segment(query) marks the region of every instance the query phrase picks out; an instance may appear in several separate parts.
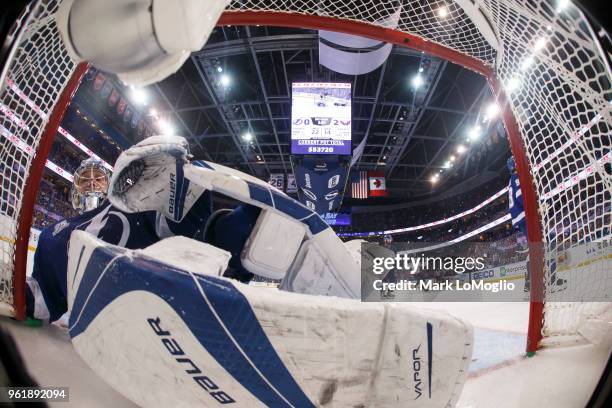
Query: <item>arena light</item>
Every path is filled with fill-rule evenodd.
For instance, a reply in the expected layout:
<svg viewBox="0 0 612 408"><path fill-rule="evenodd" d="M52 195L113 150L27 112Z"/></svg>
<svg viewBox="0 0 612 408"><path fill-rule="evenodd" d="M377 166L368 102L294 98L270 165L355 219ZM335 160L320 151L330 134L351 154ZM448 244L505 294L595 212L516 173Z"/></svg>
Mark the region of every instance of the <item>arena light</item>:
<svg viewBox="0 0 612 408"><path fill-rule="evenodd" d="M506 83L505 88L508 93L511 94L513 93L520 88L521 82L520 78L516 76L514 77L513 77Z"/></svg>
<svg viewBox="0 0 612 408"><path fill-rule="evenodd" d="M431 184L436 184L438 182L439 178L439 173L435 173L431 178L430 181L433 183Z"/></svg>
<svg viewBox="0 0 612 408"><path fill-rule="evenodd" d="M451 155L449 159L451 162L454 162L456 158L455 157L454 155Z"/></svg>
<svg viewBox="0 0 612 408"><path fill-rule="evenodd" d="M174 129L172 125L168 122L164 120L158 120L157 124L160 131L164 134L170 135L174 134Z"/></svg>
<svg viewBox="0 0 612 408"><path fill-rule="evenodd" d="M458 145L457 148L457 153L460 154L464 153L467 150L465 146L463 145Z"/></svg>
<svg viewBox="0 0 612 408"><path fill-rule="evenodd" d="M131 90L131 97L134 102L142 105L146 105L147 103L147 96L144 90L140 88L136 88L132 87Z"/></svg>
<svg viewBox="0 0 612 408"><path fill-rule="evenodd" d="M520 69L521 71L525 71L529 69L533 64L535 61L534 57L533 56L529 56L523 60L521 64Z"/></svg>
<svg viewBox="0 0 612 408"><path fill-rule="evenodd" d="M451 163L450 161L446 161L443 166L444 169L447 169L451 167Z"/></svg>
<svg viewBox="0 0 612 408"><path fill-rule="evenodd" d="M494 118L498 115L500 111L500 107L499 106L496 102L491 102L487 107L485 111L485 116L486 120L490 120Z"/></svg>
<svg viewBox="0 0 612 408"><path fill-rule="evenodd" d="M447 17L449 13L448 8L444 5L442 6L441 6L437 9L437 13L438 17L443 19Z"/></svg>
<svg viewBox="0 0 612 408"><path fill-rule="evenodd" d="M223 73L223 68L220 66L217 67L217 72L221 73L222 71Z"/></svg>
<svg viewBox="0 0 612 408"><path fill-rule="evenodd" d="M482 128L480 126L476 125L471 128L470 129L468 132L468 141L474 141L479 139L481 135Z"/></svg>
<svg viewBox="0 0 612 408"><path fill-rule="evenodd" d="M225 87L229 86L231 82L230 76L226 74L222 74L224 75L221 75L220 80L221 85Z"/></svg>
<svg viewBox="0 0 612 408"><path fill-rule="evenodd" d="M536 41L534 45L534 49L536 52L540 51L545 47L546 43L546 38L544 37L539 37Z"/></svg>
<svg viewBox="0 0 612 408"><path fill-rule="evenodd" d="M248 142L252 141L253 137L252 133L247 131L247 132L242 135L242 139L247 142Z"/></svg>
<svg viewBox="0 0 612 408"><path fill-rule="evenodd" d="M558 0L557 2L557 6L556 10L559 12L565 9L569 4L569 0Z"/></svg>
<svg viewBox="0 0 612 408"><path fill-rule="evenodd" d="M417 74L412 79L411 83L414 88L417 89L424 83L423 79L421 75Z"/></svg>
<svg viewBox="0 0 612 408"><path fill-rule="evenodd" d="M425 70L421 67L419 67L418 72L421 73Z"/></svg>

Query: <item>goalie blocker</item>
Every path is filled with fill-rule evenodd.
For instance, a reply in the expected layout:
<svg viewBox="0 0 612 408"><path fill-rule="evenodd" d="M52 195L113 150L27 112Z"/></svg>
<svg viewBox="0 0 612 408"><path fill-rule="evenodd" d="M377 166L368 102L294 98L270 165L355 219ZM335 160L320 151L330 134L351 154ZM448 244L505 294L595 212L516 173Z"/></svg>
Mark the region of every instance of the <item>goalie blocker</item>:
<svg viewBox="0 0 612 408"><path fill-rule="evenodd" d="M226 269L231 255L215 247L185 237L170 237L142 250L129 250L108 244L83 231L74 231L70 241L68 278L69 330L75 349L88 365L117 390L140 406L213 407L230 404L241 407L307 407L324 406L445 407L454 405L463 387L472 350L472 331L467 323L439 312L419 310L410 304L362 303L356 300L298 294L251 286L216 276Z"/></svg>

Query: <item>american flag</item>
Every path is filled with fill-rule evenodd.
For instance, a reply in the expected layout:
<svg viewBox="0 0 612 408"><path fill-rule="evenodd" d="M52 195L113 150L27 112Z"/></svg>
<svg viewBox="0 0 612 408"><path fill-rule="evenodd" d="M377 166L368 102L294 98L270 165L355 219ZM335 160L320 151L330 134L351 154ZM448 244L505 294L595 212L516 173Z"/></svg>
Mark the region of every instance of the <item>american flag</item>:
<svg viewBox="0 0 612 408"><path fill-rule="evenodd" d="M368 176L367 171L361 171L354 173L351 182L352 192L352 197L358 199L367 199L368 195Z"/></svg>

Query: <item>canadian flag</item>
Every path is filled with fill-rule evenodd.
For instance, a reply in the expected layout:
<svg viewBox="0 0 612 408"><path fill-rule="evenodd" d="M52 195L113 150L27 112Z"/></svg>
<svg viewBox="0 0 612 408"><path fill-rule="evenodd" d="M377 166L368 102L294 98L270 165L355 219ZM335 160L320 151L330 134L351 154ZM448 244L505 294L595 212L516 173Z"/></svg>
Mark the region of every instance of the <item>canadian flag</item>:
<svg viewBox="0 0 612 408"><path fill-rule="evenodd" d="M378 171L372 171L368 173L369 181L369 189L371 197L387 197L387 192L385 179L384 172Z"/></svg>

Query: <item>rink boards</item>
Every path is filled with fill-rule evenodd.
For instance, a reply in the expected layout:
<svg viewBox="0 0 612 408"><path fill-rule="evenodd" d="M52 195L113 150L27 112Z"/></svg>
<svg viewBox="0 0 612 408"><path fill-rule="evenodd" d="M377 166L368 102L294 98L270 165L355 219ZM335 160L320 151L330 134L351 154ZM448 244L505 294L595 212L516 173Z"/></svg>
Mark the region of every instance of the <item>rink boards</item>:
<svg viewBox="0 0 612 408"><path fill-rule="evenodd" d="M71 241L69 278L70 332L76 350L92 369L122 394L142 406L214 406L231 404L235 406L308 407L401 406L428 407L453 405L461 391L472 351L472 333L469 325L444 313L420 310L406 304L368 304L353 300L296 294L245 285L214 276L197 274L160 262L137 251L130 251L105 244L82 232L75 232ZM189 258L201 243L192 243L182 258Z"/></svg>
<svg viewBox="0 0 612 408"><path fill-rule="evenodd" d="M9 248L15 243L15 223L12 218L5 215L0 214L0 252L2 257L1 260L4 263L12 263L13 259L9 259L13 251ZM35 228L31 228L28 246L27 269L27 276L32 274L33 258L38 242L38 238L41 231Z"/></svg>

